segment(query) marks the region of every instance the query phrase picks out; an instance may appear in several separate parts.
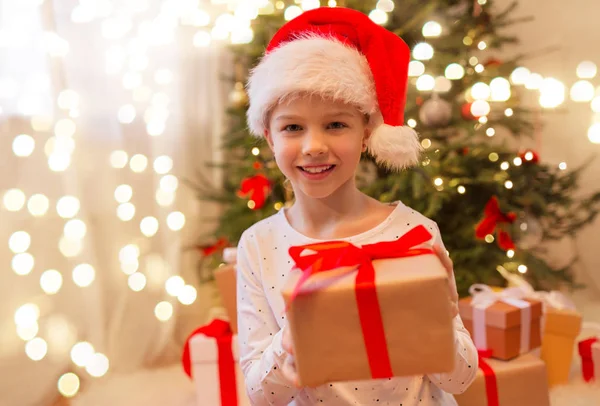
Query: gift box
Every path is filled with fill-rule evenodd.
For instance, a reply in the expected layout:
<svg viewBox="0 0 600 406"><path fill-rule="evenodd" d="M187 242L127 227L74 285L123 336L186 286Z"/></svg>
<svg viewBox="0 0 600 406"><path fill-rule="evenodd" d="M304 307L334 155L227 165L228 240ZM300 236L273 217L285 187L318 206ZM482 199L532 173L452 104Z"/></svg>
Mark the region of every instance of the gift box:
<svg viewBox="0 0 600 406"><path fill-rule="evenodd" d="M582 374L583 378L586 382L600 382L600 324L591 322L587 322L583 324L584 329L593 330L596 336L589 338L578 343L578 348L581 359Z"/></svg>
<svg viewBox="0 0 600 406"><path fill-rule="evenodd" d="M572 310L561 310L550 308L546 308L544 318L543 335L541 349L541 358L545 362L548 373L548 382L550 387L568 382L570 374L576 340L581 331L582 319L580 314Z"/></svg>
<svg viewBox="0 0 600 406"><path fill-rule="evenodd" d="M239 367L237 347L237 336L232 333L229 321L216 319L209 324L198 329L191 334L185 345L182 360L185 372L193 379L196 390L197 406L250 406L246 391L243 375Z"/></svg>
<svg viewBox="0 0 600 406"><path fill-rule="evenodd" d="M474 381L464 393L455 396L459 406L549 406L550 404L545 365L542 360L531 354L525 354L509 361L494 360L480 356L479 365L479 370Z"/></svg>
<svg viewBox="0 0 600 406"><path fill-rule="evenodd" d="M418 247L431 239L431 233L419 225L397 240L358 247L346 242L328 242L290 248L290 254L297 267L291 274L282 291L287 307L287 315L294 346L296 367L301 385L312 387L331 382L376 379L402 376L449 372L454 367L454 335L446 270L431 249Z"/></svg>
<svg viewBox="0 0 600 406"><path fill-rule="evenodd" d="M220 295L221 302L227 313L234 334L237 334L237 305L236 282L235 249L236 248L226 248L224 251L224 257L226 264L216 269L214 274L216 285Z"/></svg>
<svg viewBox="0 0 600 406"><path fill-rule="evenodd" d="M505 289L500 292L496 292L486 285L473 285L470 290L472 296L459 300L459 311L465 326L471 334L476 347L480 350L491 350L493 357L502 360L509 360L537 348L541 345L541 328L542 304L539 300L518 298L519 293L510 289ZM515 293L515 297L510 296Z"/></svg>

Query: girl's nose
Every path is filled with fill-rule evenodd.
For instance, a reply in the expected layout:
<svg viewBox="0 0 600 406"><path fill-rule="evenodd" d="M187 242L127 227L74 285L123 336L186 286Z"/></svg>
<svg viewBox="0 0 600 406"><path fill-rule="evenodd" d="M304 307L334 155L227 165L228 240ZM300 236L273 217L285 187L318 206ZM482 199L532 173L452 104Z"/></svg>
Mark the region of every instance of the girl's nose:
<svg viewBox="0 0 600 406"><path fill-rule="evenodd" d="M305 139L303 145L303 154L311 156L315 156L325 154L328 150L326 135L323 131L311 129L305 133Z"/></svg>

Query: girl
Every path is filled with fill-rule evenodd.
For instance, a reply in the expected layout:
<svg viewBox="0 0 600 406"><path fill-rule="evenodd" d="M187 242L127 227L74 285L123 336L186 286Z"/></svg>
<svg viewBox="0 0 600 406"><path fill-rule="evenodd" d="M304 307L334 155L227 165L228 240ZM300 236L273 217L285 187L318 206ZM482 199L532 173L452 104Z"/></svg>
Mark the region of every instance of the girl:
<svg viewBox="0 0 600 406"><path fill-rule="evenodd" d="M451 393L461 393L471 384L478 367L477 352L458 315L457 296L452 264L445 250L435 223L401 203L384 204L360 192L355 185L355 174L362 152L369 151L380 164L398 170L417 163L420 150L417 134L409 128L402 127L410 53L408 47L399 37L376 24L359 12L342 8L319 8L305 13L283 26L272 39L264 57L251 73L248 85L250 104L247 117L250 129L256 136L264 136L273 152L278 166L294 188L295 202L291 207L257 223L243 233L238 246L238 324L241 366L252 405L310 405L323 403L331 405L457 405ZM453 303L456 361L454 370L450 373L357 382L334 383L315 388L297 388L290 335L283 312L285 307L280 290L293 266L288 253L289 247L329 240L345 240L357 245L391 240L421 223L435 235L430 243L449 273L449 299Z"/></svg>

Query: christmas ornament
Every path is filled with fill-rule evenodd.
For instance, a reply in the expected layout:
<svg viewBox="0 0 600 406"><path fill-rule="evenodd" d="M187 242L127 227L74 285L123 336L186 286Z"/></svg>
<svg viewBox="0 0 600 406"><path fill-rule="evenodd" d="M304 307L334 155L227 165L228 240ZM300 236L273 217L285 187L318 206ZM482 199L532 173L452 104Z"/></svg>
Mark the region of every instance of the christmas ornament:
<svg viewBox="0 0 600 406"><path fill-rule="evenodd" d="M256 160L253 164L253 168L256 170L258 170L262 169L263 164L257 161Z"/></svg>
<svg viewBox="0 0 600 406"><path fill-rule="evenodd" d="M250 200L254 202L254 206L249 207L253 210L257 210L263 207L270 192L271 188L271 181L263 175L259 174L251 177L245 178L242 182L237 195L241 197L249 196Z"/></svg>
<svg viewBox="0 0 600 406"><path fill-rule="evenodd" d="M478 239L484 239L488 235L492 235L498 227L497 239L499 247L506 251L510 249L514 250L515 246L509 233L502 227L514 223L517 216L514 212L504 213L500 210L498 201L496 196L492 196L485 206L484 213L484 218L476 225L475 234Z"/></svg>
<svg viewBox="0 0 600 406"><path fill-rule="evenodd" d="M244 86L242 82L236 82L233 89L229 95L229 101L233 106L238 107L242 107L246 105L248 101L248 97L245 91Z"/></svg>
<svg viewBox="0 0 600 406"><path fill-rule="evenodd" d="M471 107L472 103L466 103L461 106L461 115L464 119L469 120L474 120L478 119L471 113Z"/></svg>
<svg viewBox="0 0 600 406"><path fill-rule="evenodd" d="M199 245L195 247L203 257L209 256L227 247L229 244L226 238L222 237L212 244Z"/></svg>
<svg viewBox="0 0 600 406"><path fill-rule="evenodd" d="M533 150L529 149L526 149L519 154L519 156L523 162L524 163L528 163L537 164L539 161L539 154Z"/></svg>
<svg viewBox="0 0 600 406"><path fill-rule="evenodd" d="M452 108L449 102L437 96L433 96L432 98L424 102L419 111L419 119L426 127L444 127L448 125L451 119L452 113Z"/></svg>
<svg viewBox="0 0 600 406"><path fill-rule="evenodd" d="M484 62L483 65L486 68L493 68L502 65L502 62L499 60L495 58L490 58Z"/></svg>
<svg viewBox="0 0 600 406"><path fill-rule="evenodd" d="M520 249L527 250L534 248L541 243L543 236L543 229L541 224L535 217L528 213L521 213L514 223L515 227L514 228L513 235L515 239L515 243Z"/></svg>

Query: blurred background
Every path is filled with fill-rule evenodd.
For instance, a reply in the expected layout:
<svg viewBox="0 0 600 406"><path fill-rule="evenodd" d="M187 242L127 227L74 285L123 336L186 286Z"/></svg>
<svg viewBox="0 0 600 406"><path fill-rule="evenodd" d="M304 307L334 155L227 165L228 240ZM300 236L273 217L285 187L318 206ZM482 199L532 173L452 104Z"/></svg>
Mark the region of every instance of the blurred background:
<svg viewBox="0 0 600 406"><path fill-rule="evenodd" d="M600 206L600 160L594 158L600 151L600 101L598 1L527 0L514 3L508 0L349 1L195 0L0 0L0 385L0 405L193 405L195 389L180 367L181 351L189 333L223 310L211 273L222 261L222 248L235 245L243 228L293 202L264 145L248 136L243 118L247 100L242 86L248 71L277 27L307 9L325 5L357 7L378 23L397 31L413 49L407 123L419 130L427 154L418 170L401 176L376 169L366 157L362 173L364 189L382 200L400 199L437 220L456 265L462 295L473 282L507 283L497 269L528 279L536 289L561 289L574 301L585 320L600 322L600 220L595 216ZM474 230L486 216L484 206L495 195L503 212L514 211L518 220L476 237Z"/></svg>

